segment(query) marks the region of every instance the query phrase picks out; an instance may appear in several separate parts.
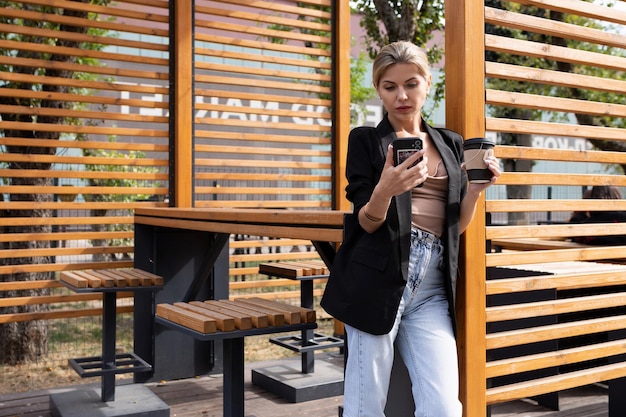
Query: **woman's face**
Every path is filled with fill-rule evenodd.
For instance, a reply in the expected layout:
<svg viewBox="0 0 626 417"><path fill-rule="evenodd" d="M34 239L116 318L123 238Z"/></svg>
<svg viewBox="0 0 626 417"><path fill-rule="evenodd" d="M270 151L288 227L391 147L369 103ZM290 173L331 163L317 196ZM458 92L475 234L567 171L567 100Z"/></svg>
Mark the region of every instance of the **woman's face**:
<svg viewBox="0 0 626 417"><path fill-rule="evenodd" d="M390 118L401 120L405 120L420 117L420 113L428 95L431 84L431 77L426 78L420 74L414 64L404 63L399 63L391 66L384 72L377 86L375 86L377 91Z"/></svg>

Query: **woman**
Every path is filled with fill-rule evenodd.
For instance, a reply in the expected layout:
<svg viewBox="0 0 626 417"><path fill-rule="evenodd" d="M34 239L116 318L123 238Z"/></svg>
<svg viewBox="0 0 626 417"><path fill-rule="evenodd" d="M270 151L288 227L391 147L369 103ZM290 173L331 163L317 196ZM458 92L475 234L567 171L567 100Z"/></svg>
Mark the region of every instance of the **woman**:
<svg viewBox="0 0 626 417"><path fill-rule="evenodd" d="M410 375L417 416L460 417L463 409L458 399L458 371L455 335L454 302L460 235L472 219L479 196L500 174L498 161L493 157L486 158L485 163L494 174L490 183L469 184L463 167L463 138L450 130L432 128L421 119L421 111L431 87L432 78L425 53L410 42L396 42L382 48L373 65L373 84L381 99L387 114L377 127L357 127L349 135L346 175L348 179L347 198L353 203L355 217L346 219L346 238L337 255L322 302L327 311L345 324L348 351L344 384L344 417L384 417L395 343ZM423 149L394 167L391 141L405 137L420 137L423 142Z"/></svg>

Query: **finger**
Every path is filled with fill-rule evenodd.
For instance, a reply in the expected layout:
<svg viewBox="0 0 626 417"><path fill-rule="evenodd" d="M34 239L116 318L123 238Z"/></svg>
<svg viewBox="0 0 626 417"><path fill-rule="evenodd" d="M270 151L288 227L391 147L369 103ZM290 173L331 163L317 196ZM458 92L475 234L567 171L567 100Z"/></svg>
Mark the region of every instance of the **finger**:
<svg viewBox="0 0 626 417"><path fill-rule="evenodd" d="M385 164L387 166L394 166L393 149L393 145L389 143L386 155Z"/></svg>

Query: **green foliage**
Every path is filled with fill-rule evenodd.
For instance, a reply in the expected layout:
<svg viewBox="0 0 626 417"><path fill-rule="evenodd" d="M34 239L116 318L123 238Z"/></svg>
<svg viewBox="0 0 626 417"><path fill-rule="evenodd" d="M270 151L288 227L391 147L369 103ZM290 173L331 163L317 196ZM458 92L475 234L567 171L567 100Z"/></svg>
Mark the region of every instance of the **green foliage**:
<svg viewBox="0 0 626 417"><path fill-rule="evenodd" d="M425 49L428 42L432 40L436 31L444 31L444 0L411 0L395 1L355 0L353 4L353 9L362 16L360 24L365 30L367 38L366 46L369 56L373 59L377 54L381 47L389 43L402 40L409 41ZM427 52L431 63L436 63L440 61L443 55L443 48L439 45L433 45Z"/></svg>
<svg viewBox="0 0 626 417"><path fill-rule="evenodd" d="M376 95L374 88L365 84L365 77L369 68L370 62L367 56L364 52L361 52L357 58L351 57L350 92L352 110L351 115L351 121L353 125L357 119L360 113L364 113L365 109L365 103Z"/></svg>
<svg viewBox="0 0 626 417"><path fill-rule="evenodd" d="M358 114L364 110L365 102L374 97L375 93L374 88L366 86L364 80L368 70L368 66L369 62L366 55L362 53L357 58L351 57L350 76L350 93L352 110L351 115L351 121L353 122L358 118ZM322 37L328 37L329 33L322 31L304 28L298 28L300 33ZM328 19L314 18L306 16L299 16L298 19L328 25L331 23ZM327 12L331 11L329 7L300 3L298 7L304 7ZM325 50L330 50L330 44L316 44L309 42L305 42L305 46ZM284 31L292 31L293 27L281 25L270 25L269 28L273 30ZM267 38L271 43L283 44L286 40L283 38L269 37ZM317 98L328 100L332 98L329 94L316 93ZM309 59L320 61L326 59L316 55L309 55ZM331 71L319 69L315 72L326 75L330 75ZM319 82L319 84L326 87L330 87L330 82Z"/></svg>
<svg viewBox="0 0 626 417"><path fill-rule="evenodd" d="M384 45L397 41L410 41L426 51L430 63L434 66L440 62L444 53L444 45L431 42L436 32L444 32L444 0L389 0L385 1L367 0L356 0L351 3L353 10L361 16L360 24L365 30L365 38L363 42L371 59L374 59L378 52ZM442 76L432 87L433 109L424 109L424 118L428 120L445 97L445 75L442 68Z"/></svg>

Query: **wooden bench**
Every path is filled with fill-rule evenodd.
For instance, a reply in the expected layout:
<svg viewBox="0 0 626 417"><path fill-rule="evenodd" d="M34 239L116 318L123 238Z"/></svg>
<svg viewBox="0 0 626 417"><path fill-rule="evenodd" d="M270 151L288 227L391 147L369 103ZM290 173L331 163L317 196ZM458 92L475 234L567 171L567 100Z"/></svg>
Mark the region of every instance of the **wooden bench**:
<svg viewBox="0 0 626 417"><path fill-rule="evenodd" d="M317 328L315 310L258 298L252 297L233 300L216 300L181 302L158 304L156 310L156 323L181 332L201 341L212 341L221 340L223 344L224 399L223 412L224 417L244 417L244 338L248 336L307 330Z"/></svg>
<svg viewBox="0 0 626 417"><path fill-rule="evenodd" d="M103 325L103 333L102 356L69 359L70 366L83 378L102 376L101 395L102 402L115 401L115 375L126 373L146 372L152 370L152 366L133 352L116 354L116 320L117 308L116 303L117 293L123 291L157 291L163 288L163 278L139 269L128 268L120 269L83 270L61 272L60 282L69 289L78 293L99 292L103 293L102 321Z"/></svg>
<svg viewBox="0 0 626 417"><path fill-rule="evenodd" d="M315 280L327 279L330 271L321 260L307 260L305 261L298 261L263 263L259 265L259 272L270 276L300 281L301 287L301 307L314 309L314 293L313 288ZM270 338L270 342L302 354L302 373L314 373L314 351L329 348L343 348L345 342L340 338L326 335L308 330L304 330L299 336L282 336Z"/></svg>

